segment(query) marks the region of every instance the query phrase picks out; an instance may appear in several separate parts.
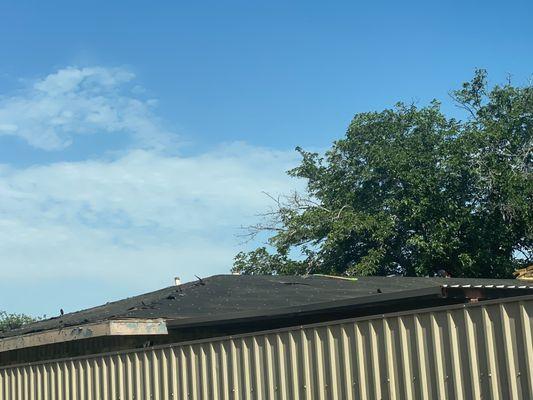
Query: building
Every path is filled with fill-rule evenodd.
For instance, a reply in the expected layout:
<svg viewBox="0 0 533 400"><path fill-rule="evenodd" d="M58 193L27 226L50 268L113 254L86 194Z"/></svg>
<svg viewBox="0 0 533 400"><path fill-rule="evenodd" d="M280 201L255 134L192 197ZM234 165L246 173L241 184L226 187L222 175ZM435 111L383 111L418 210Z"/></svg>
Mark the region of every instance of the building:
<svg viewBox="0 0 533 400"><path fill-rule="evenodd" d="M0 334L0 400L31 399L67 400L118 399L479 399L533 399L533 287L516 280L386 277L363 277L355 279L342 279L323 276L292 277L282 276L240 276L230 275L207 278L35 323L18 330Z"/></svg>

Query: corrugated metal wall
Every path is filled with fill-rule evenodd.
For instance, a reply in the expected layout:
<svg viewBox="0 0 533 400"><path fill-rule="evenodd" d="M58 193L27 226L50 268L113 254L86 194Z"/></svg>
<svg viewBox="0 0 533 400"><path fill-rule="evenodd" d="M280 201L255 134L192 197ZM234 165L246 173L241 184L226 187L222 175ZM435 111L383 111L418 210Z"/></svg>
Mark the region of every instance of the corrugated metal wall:
<svg viewBox="0 0 533 400"><path fill-rule="evenodd" d="M149 349L0 369L0 400L37 399L41 400L142 399L371 399L533 399L533 346L532 339L533 297L521 299L487 304L480 303L445 309L437 309L370 319L353 320L271 332Z"/></svg>

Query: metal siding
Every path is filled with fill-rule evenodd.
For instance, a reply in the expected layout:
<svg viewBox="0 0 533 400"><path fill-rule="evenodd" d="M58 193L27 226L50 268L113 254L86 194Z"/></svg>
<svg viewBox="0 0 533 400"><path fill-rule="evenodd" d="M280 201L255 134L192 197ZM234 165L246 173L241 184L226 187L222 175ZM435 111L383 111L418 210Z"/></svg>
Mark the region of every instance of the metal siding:
<svg viewBox="0 0 533 400"><path fill-rule="evenodd" d="M407 313L387 316L336 322L235 337L214 339L162 347L10 367L0 368L0 400L49 400L204 399L325 399L466 399L473 398L496 399L533 399L533 348L532 337L533 299L516 300Z"/></svg>

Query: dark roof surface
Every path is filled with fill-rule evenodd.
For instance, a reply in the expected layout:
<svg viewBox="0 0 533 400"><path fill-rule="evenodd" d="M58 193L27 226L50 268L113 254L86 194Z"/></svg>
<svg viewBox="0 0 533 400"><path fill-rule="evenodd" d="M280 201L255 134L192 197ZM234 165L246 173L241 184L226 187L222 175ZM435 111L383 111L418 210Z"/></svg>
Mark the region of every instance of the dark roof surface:
<svg viewBox="0 0 533 400"><path fill-rule="evenodd" d="M261 276L239 275L218 275L196 281L169 287L156 291L30 324L21 329L0 334L0 337L6 337L113 319L126 319L130 318L147 319L161 318L184 321L212 317L218 319L222 316L242 312L259 316L266 311L352 299L375 297L378 302L381 294L399 293L434 288L459 286L486 287L494 286L514 288L519 286L526 287L523 282L514 280L390 277L360 277L355 280L350 280L319 276Z"/></svg>

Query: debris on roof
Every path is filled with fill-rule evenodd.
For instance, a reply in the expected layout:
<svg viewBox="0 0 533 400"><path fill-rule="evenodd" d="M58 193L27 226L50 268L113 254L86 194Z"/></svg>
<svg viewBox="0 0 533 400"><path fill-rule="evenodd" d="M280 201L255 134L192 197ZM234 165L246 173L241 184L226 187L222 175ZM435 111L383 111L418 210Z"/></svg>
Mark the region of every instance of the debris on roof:
<svg viewBox="0 0 533 400"><path fill-rule="evenodd" d="M0 338L15 336L36 332L110 320L139 319L161 319L177 321L182 325L190 321L206 320L219 321L237 314L259 317L272 315L283 312L300 312L319 309L336 302L352 305L358 302L368 304L374 302L391 301L408 295L412 297L424 292L439 293L444 288L455 290L462 288L533 289L533 286L521 285L515 280L468 279L431 277L359 277L355 279L342 279L326 276L270 276L248 275L218 275L171 287L76 312L29 324L18 330L0 333Z"/></svg>

